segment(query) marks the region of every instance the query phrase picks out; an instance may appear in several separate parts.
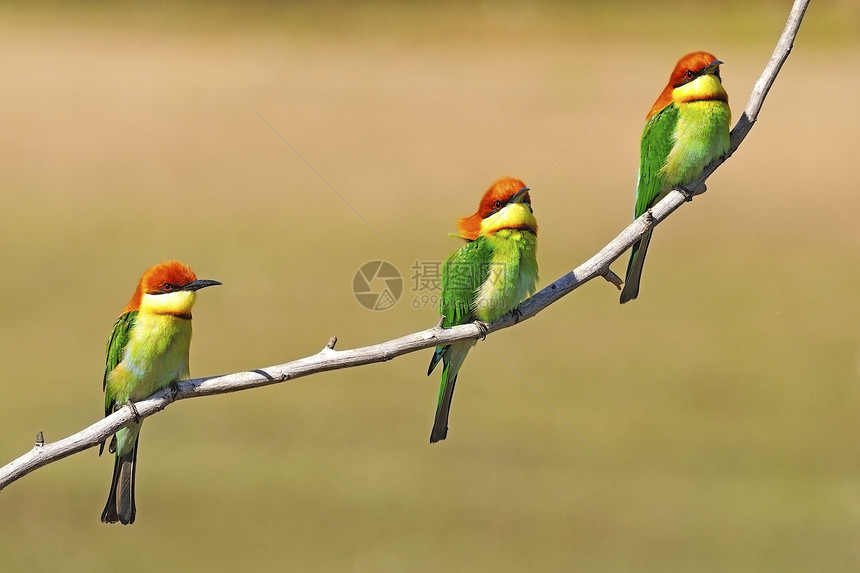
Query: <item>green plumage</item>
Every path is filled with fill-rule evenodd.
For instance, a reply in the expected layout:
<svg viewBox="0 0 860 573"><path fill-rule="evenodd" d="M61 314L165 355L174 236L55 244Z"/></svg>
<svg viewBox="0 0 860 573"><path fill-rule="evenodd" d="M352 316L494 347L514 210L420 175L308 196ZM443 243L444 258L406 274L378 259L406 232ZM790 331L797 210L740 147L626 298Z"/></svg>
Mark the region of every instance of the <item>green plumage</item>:
<svg viewBox="0 0 860 573"><path fill-rule="evenodd" d="M446 328L475 321L492 322L515 308L534 291L538 275L536 253L537 241L534 232L514 229L502 229L492 234L479 236L476 240L465 244L447 259L442 269L442 293L439 312L444 316L442 326ZM441 359L444 365L434 425L430 438L431 444L447 437L447 424L454 388L460 368L469 351L477 342L472 340L436 347L427 372L429 376Z"/></svg>
<svg viewBox="0 0 860 573"><path fill-rule="evenodd" d="M729 149L729 134L730 112L726 101L706 100L679 104L671 103L652 116L646 124L641 140L639 171L634 215L638 218L654 205L676 186L683 186L694 182L706 165L715 159L725 155ZM620 299L621 303L637 298L645 258L653 231L648 231L633 246Z"/></svg>
<svg viewBox="0 0 860 573"><path fill-rule="evenodd" d="M105 416L127 403L143 399L174 381L187 377L191 327L191 320L163 314L140 314L137 310L122 314L114 326L109 340L103 386L105 393ZM142 424L141 420L119 430L111 440L109 450L115 454L115 463L109 496L101 517L102 522L130 524L134 522L136 511L134 492L139 435Z"/></svg>
<svg viewBox="0 0 860 573"><path fill-rule="evenodd" d="M106 363L103 381L103 391L105 391L105 415L112 413L114 404L116 403L113 394L113 388L109 392L107 387L108 379L111 372L122 360L123 354L129 340L131 331L134 327L138 312L136 310L122 314L114 325L107 347L106 354Z"/></svg>
<svg viewBox="0 0 860 573"><path fill-rule="evenodd" d="M678 120L679 108L674 103L665 107L647 122L642 135L640 146L640 158L636 196L635 217L639 217L657 202L665 187L667 182L662 170L666 163L674 142L673 137Z"/></svg>

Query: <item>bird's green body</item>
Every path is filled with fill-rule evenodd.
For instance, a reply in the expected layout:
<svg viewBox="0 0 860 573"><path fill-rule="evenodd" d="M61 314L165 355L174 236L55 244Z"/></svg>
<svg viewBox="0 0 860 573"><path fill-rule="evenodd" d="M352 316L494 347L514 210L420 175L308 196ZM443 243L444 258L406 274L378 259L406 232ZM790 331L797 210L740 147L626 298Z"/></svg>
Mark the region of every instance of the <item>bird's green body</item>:
<svg viewBox="0 0 860 573"><path fill-rule="evenodd" d="M643 131L640 148L640 159L636 190L635 217L641 216L675 187L692 184L710 162L727 154L730 146L729 129L731 114L717 69L720 62L714 63L714 57L704 72L700 71L692 81L675 86L675 75L654 107ZM638 296L642 268L652 232L648 230L633 247L621 296L622 304Z"/></svg>
<svg viewBox="0 0 860 573"><path fill-rule="evenodd" d="M486 219L481 234L450 255L443 266L440 312L443 316L442 326L446 328L478 320L488 324L514 309L526 298L534 292L538 276L536 226L530 204L515 202L506 206L500 211ZM446 439L448 418L454 387L461 367L469 351L477 342L470 340L437 347L431 359L428 375L433 371L440 360L444 363L434 424L430 439L431 443ZM525 185L516 180L519 190Z"/></svg>
<svg viewBox="0 0 860 573"><path fill-rule="evenodd" d="M481 236L457 249L445 262L442 272L442 290L440 313L444 315L443 328L478 320L489 323L497 319L514 308L528 296L533 293L538 276L538 269L536 257L537 242L536 235L529 230L503 229L491 234Z"/></svg>
<svg viewBox="0 0 860 573"><path fill-rule="evenodd" d="M636 211L641 215L647 208L644 203L650 199L653 206L653 200L668 192L672 186L685 185L693 182L710 162L728 152L730 143L729 138L730 110L727 102L716 100L672 103L650 119L643 135L640 152L640 175L648 170L650 176L640 178L637 188L637 202ZM643 201L639 200L640 193Z"/></svg>
<svg viewBox="0 0 860 573"><path fill-rule="evenodd" d="M105 395L105 414L109 415L118 406L144 399L175 381L187 378L189 374L189 353L192 330L191 320L167 314L144 313L139 311L132 311L122 315L115 325L109 345L104 383ZM133 447L142 421L117 432L117 455L126 454Z"/></svg>
<svg viewBox="0 0 860 573"><path fill-rule="evenodd" d="M114 405L122 405L129 401L138 401L167 386L171 381L180 380L188 376L189 351L192 332L191 320L168 314L159 314L148 312L132 311L122 315L116 323L109 343L105 377L106 414L111 412Z"/></svg>
<svg viewBox="0 0 860 573"><path fill-rule="evenodd" d="M218 283L214 281L198 281L191 270L180 263L170 262L154 267L145 273L132 300L116 322L109 339L103 384L106 416L128 403L144 399L175 381L187 378L189 374L189 352L192 333L191 311L198 289ZM139 437L142 421L138 420L117 431L109 448L115 455L114 472L109 496L102 515L102 522L130 524L134 522L136 511L134 496L135 472Z"/></svg>

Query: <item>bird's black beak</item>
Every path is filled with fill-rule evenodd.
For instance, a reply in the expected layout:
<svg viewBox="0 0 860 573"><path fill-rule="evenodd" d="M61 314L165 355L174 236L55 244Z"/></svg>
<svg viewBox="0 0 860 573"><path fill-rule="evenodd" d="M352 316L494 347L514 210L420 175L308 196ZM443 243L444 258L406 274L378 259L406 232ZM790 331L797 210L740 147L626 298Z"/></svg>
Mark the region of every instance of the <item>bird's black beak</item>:
<svg viewBox="0 0 860 573"><path fill-rule="evenodd" d="M518 203L521 202L527 192L530 191L530 188L526 187L521 189L508 200L507 203L508 204Z"/></svg>
<svg viewBox="0 0 860 573"><path fill-rule="evenodd" d="M184 286L181 290L196 291L206 287L219 285L223 284L218 281L214 280L203 279L199 280L196 280Z"/></svg>
<svg viewBox="0 0 860 573"><path fill-rule="evenodd" d="M720 65L725 62L718 60L716 60L704 68L699 72L699 75L705 75L710 74L715 72Z"/></svg>

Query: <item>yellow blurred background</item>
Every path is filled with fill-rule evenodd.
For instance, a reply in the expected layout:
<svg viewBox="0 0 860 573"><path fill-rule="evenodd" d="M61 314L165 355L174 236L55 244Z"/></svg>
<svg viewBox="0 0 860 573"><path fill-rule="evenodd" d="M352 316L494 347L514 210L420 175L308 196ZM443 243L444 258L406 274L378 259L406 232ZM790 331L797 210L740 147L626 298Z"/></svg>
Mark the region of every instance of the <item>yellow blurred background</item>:
<svg viewBox="0 0 860 573"><path fill-rule="evenodd" d="M36 471L0 492L0 563L8 571L523 571L851 570L860 567L860 351L858 191L860 7L852 0L812 3L794 49L745 144L709 181L709 192L671 217L655 234L639 301L620 307L612 286L595 280L533 319L479 343L461 372L447 442L428 445L439 379L425 376L430 350L380 365L324 374L258 390L177 403L145 423L139 461L136 524L126 528L99 523L113 461L91 449ZM790 1L659 2L324 3L157 3L5 4L0 10L0 289L0 465L28 451L38 429L52 442L95 422L103 415L102 378L106 337L145 268L175 257L225 286L202 292L195 309L192 375L203 376L259 368L315 353L335 334L342 349L379 342L436 324L436 308L414 309L413 262L441 260L459 244L446 236L496 177L512 174L528 182L539 223L542 284L549 283L593 254L630 221L642 121L679 56L703 48L724 59L723 78L737 118L783 27ZM388 260L402 271L407 289L393 309L371 313L351 293L354 270L369 260Z"/></svg>

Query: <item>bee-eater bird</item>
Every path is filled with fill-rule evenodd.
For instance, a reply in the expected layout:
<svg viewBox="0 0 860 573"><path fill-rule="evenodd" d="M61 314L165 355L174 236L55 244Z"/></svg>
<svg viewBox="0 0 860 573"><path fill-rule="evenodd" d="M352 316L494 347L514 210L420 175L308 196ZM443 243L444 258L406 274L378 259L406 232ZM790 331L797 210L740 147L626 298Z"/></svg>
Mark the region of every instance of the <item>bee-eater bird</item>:
<svg viewBox="0 0 860 573"><path fill-rule="evenodd" d="M443 315L442 326L446 328L475 321L492 322L518 306L525 298L533 293L538 279L538 266L536 258L537 238L537 223L533 213L528 187L519 179L507 177L497 180L483 195L476 213L458 220L459 237L469 241L448 257L442 268L442 292L439 311ZM429 441L433 443L446 439L449 413L455 384L460 369L470 349L476 344L476 339L436 347L428 371L428 377L441 359L444 364L434 424Z"/></svg>
<svg viewBox="0 0 860 573"><path fill-rule="evenodd" d="M690 184L698 178L705 166L715 159L727 155L730 146L729 129L731 117L727 94L722 85L719 68L722 62L708 52L695 52L682 57L675 67L666 86L646 116L646 123L641 140L640 159L635 209L635 218L641 216L675 187ZM621 304L637 298L644 261L652 233L649 229L633 246L620 299Z"/></svg>
<svg viewBox="0 0 860 573"><path fill-rule="evenodd" d="M189 377L189 347L192 334L191 313L197 290L222 283L212 280L198 280L192 269L176 260L153 266L143 274L130 301L114 326L108 343L106 365L103 383L106 416L128 403L141 400L175 381ZM108 449L115 454L114 470L108 498L101 517L101 522L129 524L134 522L136 511L134 496L136 463L139 437L142 421L137 421L115 433Z"/></svg>

